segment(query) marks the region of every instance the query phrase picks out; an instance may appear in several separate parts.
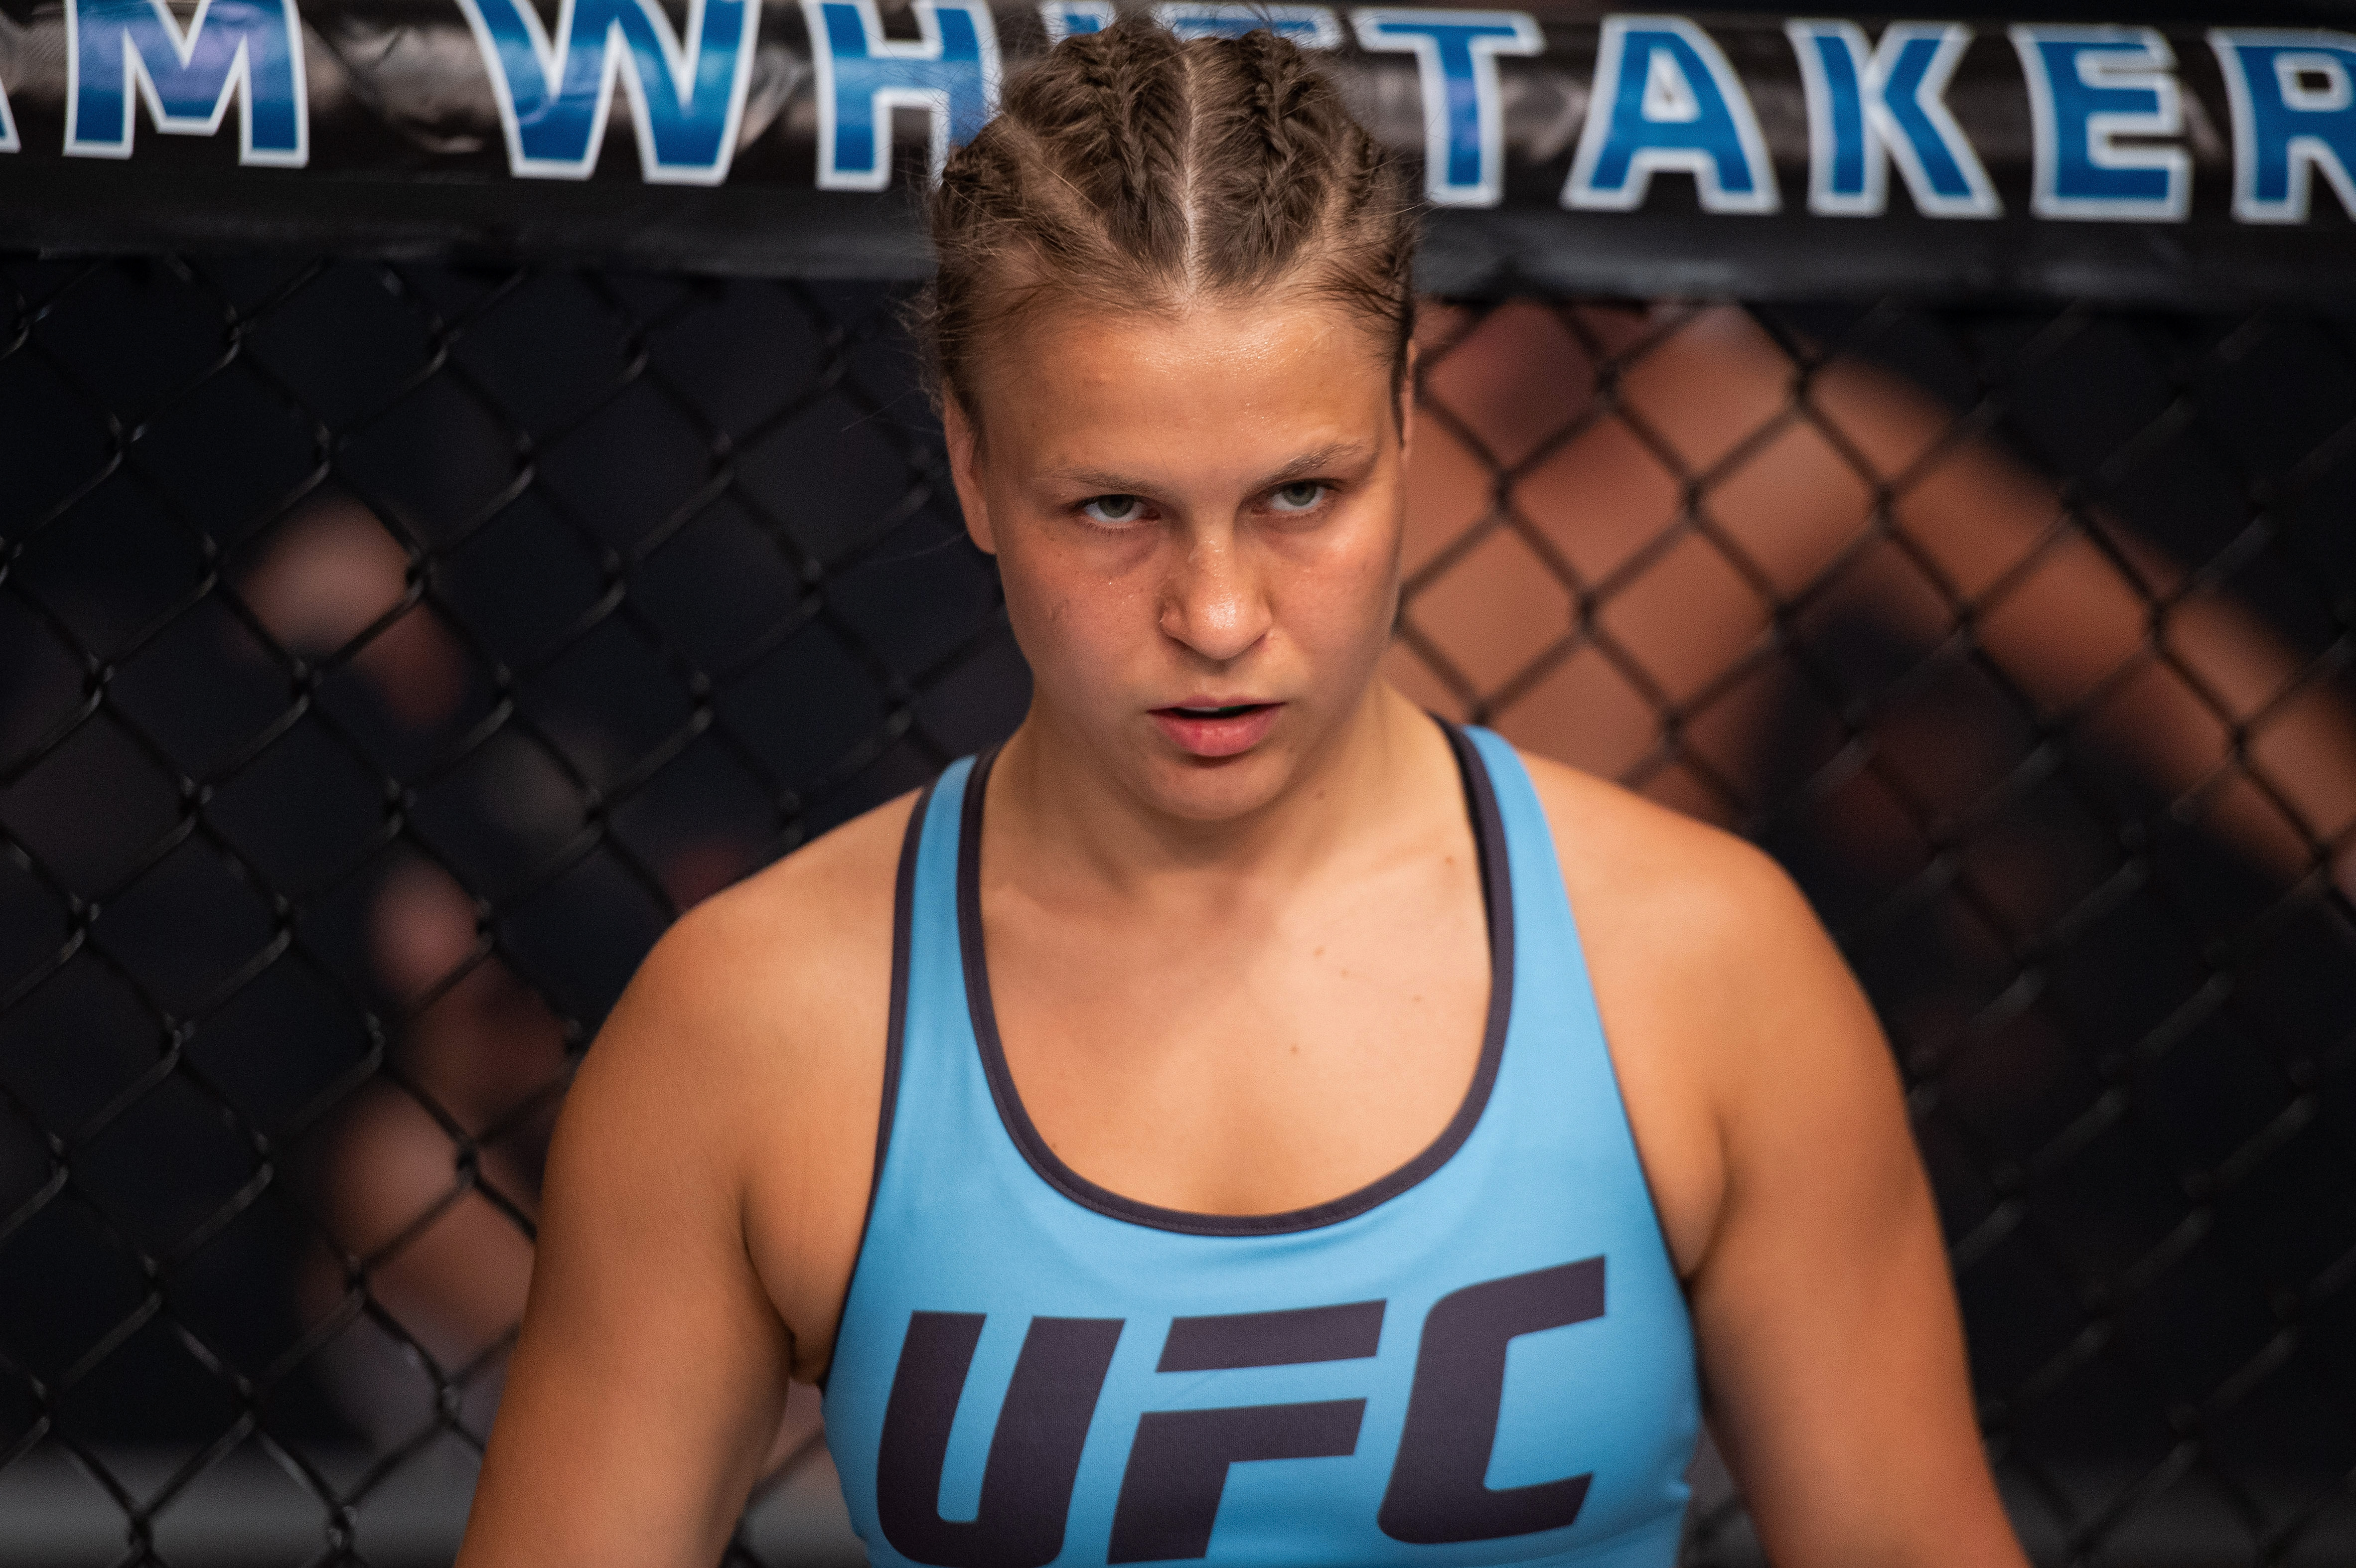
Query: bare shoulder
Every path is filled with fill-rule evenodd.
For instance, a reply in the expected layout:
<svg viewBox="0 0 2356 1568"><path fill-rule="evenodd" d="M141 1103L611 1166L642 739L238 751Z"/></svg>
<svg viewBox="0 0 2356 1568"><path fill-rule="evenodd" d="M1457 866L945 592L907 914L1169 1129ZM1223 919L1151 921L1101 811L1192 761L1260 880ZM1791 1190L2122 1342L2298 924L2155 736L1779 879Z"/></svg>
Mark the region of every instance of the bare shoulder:
<svg viewBox="0 0 2356 1568"><path fill-rule="evenodd" d="M895 872L915 795L898 797L834 829L688 912L659 942L642 976L675 1005L700 1009L747 999L810 1002L833 987L842 968L881 956L888 969Z"/></svg>
<svg viewBox="0 0 2356 1568"><path fill-rule="evenodd" d="M1526 763L1547 814L1584 945L1612 953L1641 947L1649 969L1692 977L1715 976L1718 987L1772 978L1783 965L1805 954L1830 951L1804 897L1773 859L1744 840L1574 767L1525 754Z"/></svg>
<svg viewBox="0 0 2356 1568"><path fill-rule="evenodd" d="M888 802L822 837L682 915L648 955L585 1060L573 1099L621 1098L649 1129L688 1119L702 1131L707 1148L727 1145L726 1129L751 1125L779 1132L778 1115L798 1124L848 1109L841 1101L880 1075L888 998L896 867L914 795Z"/></svg>
<svg viewBox="0 0 2356 1568"><path fill-rule="evenodd" d="M1879 1136L1895 1125L1895 1078L1869 1006L1804 896L1771 858L1739 838L1569 766L1526 758L1551 828L1610 1051L1665 1234L1682 1276L1695 1278L1721 1233L1730 1195L1744 1188L1747 1172L1801 1134L1837 1146L1866 1127Z"/></svg>

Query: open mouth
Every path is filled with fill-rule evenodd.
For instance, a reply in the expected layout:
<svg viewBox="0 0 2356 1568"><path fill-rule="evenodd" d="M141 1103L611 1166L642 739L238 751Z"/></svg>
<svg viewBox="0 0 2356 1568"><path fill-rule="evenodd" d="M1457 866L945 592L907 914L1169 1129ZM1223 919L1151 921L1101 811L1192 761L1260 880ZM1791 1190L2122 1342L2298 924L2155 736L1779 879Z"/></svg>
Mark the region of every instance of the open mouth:
<svg viewBox="0 0 2356 1568"><path fill-rule="evenodd" d="M1248 752L1264 741L1277 721L1281 702L1195 703L1175 704L1151 710L1151 717L1170 741L1200 759L1222 759Z"/></svg>
<svg viewBox="0 0 2356 1568"><path fill-rule="evenodd" d="M1272 705L1257 703L1249 703L1228 706L1200 708L1175 706L1163 710L1189 720L1213 720L1233 718L1255 712Z"/></svg>

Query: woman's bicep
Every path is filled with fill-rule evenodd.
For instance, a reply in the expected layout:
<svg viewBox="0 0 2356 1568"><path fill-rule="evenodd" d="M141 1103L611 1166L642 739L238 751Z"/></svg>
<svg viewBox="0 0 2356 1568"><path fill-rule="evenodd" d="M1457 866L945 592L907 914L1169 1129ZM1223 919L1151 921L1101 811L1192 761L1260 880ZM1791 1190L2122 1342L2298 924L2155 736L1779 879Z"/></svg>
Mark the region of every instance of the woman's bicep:
<svg viewBox="0 0 2356 1568"><path fill-rule="evenodd" d="M741 1180L721 1096L710 1093L713 1063L696 1061L692 1001L676 993L693 977L661 974L659 952L590 1053L561 1118L551 1154L530 1299L460 1561L466 1568L562 1563L567 1565L704 1563L716 1560L777 1427L790 1353L789 1337L755 1275L742 1236Z"/></svg>
<svg viewBox="0 0 2356 1568"><path fill-rule="evenodd" d="M1989 1481L1976 1427L1960 1329L1935 1209L1910 1134L1897 1076L1869 1006L1795 892L1757 955L1756 993L1735 1015L1749 1018L1737 1098L1726 1109L1727 1193L1719 1228L1691 1286L1713 1424L1773 1560L1794 1567L1850 1563L2017 1565L2021 1561Z"/></svg>

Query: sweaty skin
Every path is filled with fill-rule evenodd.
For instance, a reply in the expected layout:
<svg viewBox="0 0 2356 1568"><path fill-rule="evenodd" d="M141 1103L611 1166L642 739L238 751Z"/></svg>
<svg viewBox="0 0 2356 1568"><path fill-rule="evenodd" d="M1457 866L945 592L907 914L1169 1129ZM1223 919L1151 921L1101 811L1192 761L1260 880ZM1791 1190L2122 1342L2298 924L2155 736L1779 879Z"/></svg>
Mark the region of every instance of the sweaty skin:
<svg viewBox="0 0 2356 1568"><path fill-rule="evenodd" d="M1462 1101L1478 1053L1487 980L1477 867L1455 767L1433 723L1377 677L1398 603L1408 426L1379 345L1336 304L1281 290L1152 314L1040 311L1002 330L946 411L958 495L975 543L999 556L1013 629L1034 671L1034 702L989 782L981 906L1005 1049L1020 1093L1048 1144L1083 1177L1144 1202L1224 1214L1296 1210L1360 1188L1422 1150ZM786 1380L825 1371L857 1247L873 1161L890 978L894 877L909 798L861 817L691 913L659 943L587 1057L555 1133L530 1300L460 1565L710 1563L722 1549L776 1426ZM1855 984L1789 880L1749 846L1585 774L1533 758L1640 1154L1697 1326L1713 1424L1779 1563L2021 1565L1979 1451L1940 1234L1886 1047Z"/></svg>

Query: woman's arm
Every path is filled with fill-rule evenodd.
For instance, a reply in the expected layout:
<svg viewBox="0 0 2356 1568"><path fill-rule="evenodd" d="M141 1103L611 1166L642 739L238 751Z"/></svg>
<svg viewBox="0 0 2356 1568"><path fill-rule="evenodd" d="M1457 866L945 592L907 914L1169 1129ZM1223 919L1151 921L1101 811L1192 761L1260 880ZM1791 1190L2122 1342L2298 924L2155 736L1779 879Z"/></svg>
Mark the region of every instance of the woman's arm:
<svg viewBox="0 0 2356 1568"><path fill-rule="evenodd" d="M821 1374L856 1247L871 1175L888 1005L894 866L910 802L905 798L863 817L691 912L656 946L589 1052L567 1100L551 1148L529 1305L458 1562L460 1568L705 1568L718 1559L777 1435L788 1373Z"/></svg>
<svg viewBox="0 0 2356 1568"><path fill-rule="evenodd" d="M710 987L726 982L689 931L666 940L641 971L588 1056L568 1099L552 1147L530 1301L459 1559L461 1568L522 1568L522 1564L708 1564L716 1561L744 1504L781 1413L790 1352L788 1336L751 1264L741 1231L742 1179L724 1105L711 1091L728 1053L691 1042Z"/></svg>
<svg viewBox="0 0 2356 1568"><path fill-rule="evenodd" d="M1532 762L1558 843L1612 1057L1666 1240L1687 1291L1698 1341L1708 1414L1773 1562L1794 1568L2025 1568L1980 1450L1957 1312L1935 1211L1912 1138L1896 1070L1866 1000L1800 894L1771 859L1738 840L1569 769Z"/></svg>
<svg viewBox="0 0 2356 1568"><path fill-rule="evenodd" d="M1869 1006L1798 892L1763 860L1736 878L1740 938L1726 955L1726 983L1706 1009L1724 1068L1719 1115L1726 1181L1715 1232L1689 1285L1713 1425L1772 1561L1784 1564L2019 1568L2024 1561L1999 1504L1980 1447L1957 1312L1937 1216L1907 1123L1898 1075Z"/></svg>

